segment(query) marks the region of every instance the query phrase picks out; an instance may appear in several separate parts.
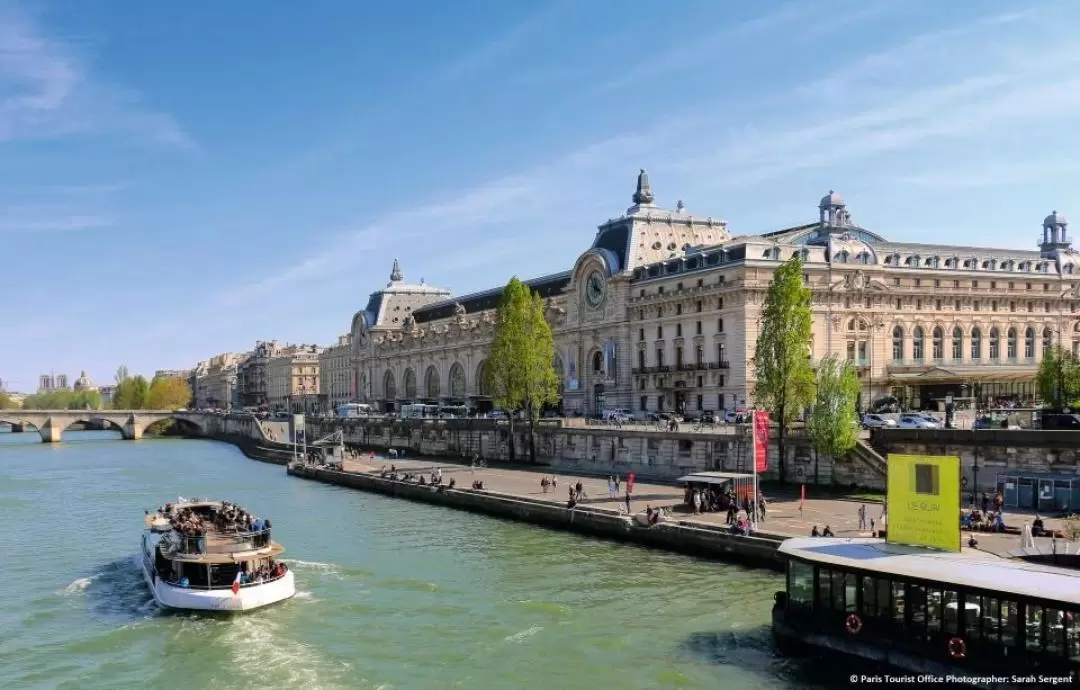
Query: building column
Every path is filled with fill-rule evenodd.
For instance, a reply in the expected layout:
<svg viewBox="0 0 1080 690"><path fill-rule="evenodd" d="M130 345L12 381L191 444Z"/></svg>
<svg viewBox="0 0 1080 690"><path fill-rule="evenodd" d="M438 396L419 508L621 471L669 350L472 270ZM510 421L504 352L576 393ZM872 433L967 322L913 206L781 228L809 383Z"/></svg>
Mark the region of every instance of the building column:
<svg viewBox="0 0 1080 690"><path fill-rule="evenodd" d="M43 425L39 427L39 433L44 443L59 443L62 439L62 427L57 424L50 415Z"/></svg>

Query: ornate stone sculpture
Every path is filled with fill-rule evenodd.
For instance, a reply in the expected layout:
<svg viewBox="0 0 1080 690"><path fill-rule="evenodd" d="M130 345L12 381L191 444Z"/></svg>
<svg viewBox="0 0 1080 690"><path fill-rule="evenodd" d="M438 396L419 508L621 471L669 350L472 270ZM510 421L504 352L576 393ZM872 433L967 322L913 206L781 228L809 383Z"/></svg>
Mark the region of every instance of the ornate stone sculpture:
<svg viewBox="0 0 1080 690"><path fill-rule="evenodd" d="M460 303L455 303L454 312L454 316L459 319L465 317L467 312L464 306Z"/></svg>

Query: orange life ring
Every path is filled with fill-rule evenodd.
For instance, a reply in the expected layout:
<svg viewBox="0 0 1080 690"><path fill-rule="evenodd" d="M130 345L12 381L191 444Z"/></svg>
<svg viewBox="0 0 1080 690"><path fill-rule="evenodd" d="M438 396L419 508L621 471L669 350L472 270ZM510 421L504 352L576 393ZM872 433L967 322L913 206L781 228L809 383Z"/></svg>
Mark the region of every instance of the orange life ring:
<svg viewBox="0 0 1080 690"><path fill-rule="evenodd" d="M845 622L845 626L849 634L856 635L860 632L863 626L861 619L857 614L852 613L848 615Z"/></svg>
<svg viewBox="0 0 1080 690"><path fill-rule="evenodd" d="M966 655L966 644L962 638L954 637L948 641L948 652L950 657L954 659L963 659Z"/></svg>

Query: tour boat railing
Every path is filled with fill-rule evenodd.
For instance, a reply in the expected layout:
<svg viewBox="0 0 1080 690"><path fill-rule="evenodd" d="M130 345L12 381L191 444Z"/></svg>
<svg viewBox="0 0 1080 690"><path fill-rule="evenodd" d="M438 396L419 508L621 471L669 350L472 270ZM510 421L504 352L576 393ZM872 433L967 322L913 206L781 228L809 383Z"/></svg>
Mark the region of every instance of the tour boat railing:
<svg viewBox="0 0 1080 690"><path fill-rule="evenodd" d="M232 588L232 583L218 584L190 584L184 585L180 583L183 581L171 581L159 575L160 580L166 584L175 587L194 590L204 591L227 590ZM239 584L240 589L243 589L271 583L284 578L289 571L288 567L282 563L283 568L280 575L264 577L261 581L257 582L248 581Z"/></svg>
<svg viewBox="0 0 1080 690"><path fill-rule="evenodd" d="M224 532L213 530L203 535L184 535L174 531L165 543L173 547L171 551L181 554L224 554L248 551L269 547L271 543L271 529L266 529L259 531L248 531Z"/></svg>

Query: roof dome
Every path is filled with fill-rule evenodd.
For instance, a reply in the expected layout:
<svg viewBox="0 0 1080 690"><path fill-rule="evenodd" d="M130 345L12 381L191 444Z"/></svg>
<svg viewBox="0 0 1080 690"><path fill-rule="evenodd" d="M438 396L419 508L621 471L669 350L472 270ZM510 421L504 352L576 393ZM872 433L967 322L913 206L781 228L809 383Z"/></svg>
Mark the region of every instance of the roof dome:
<svg viewBox="0 0 1080 690"><path fill-rule="evenodd" d="M1057 211L1055 210L1044 219L1044 226L1066 225L1067 221L1065 217Z"/></svg>
<svg viewBox="0 0 1080 690"><path fill-rule="evenodd" d="M81 374L75 382L73 386L75 390L85 390L93 387L93 384L91 380L87 375L85 371L82 371Z"/></svg>
<svg viewBox="0 0 1080 690"><path fill-rule="evenodd" d="M845 202L842 196L831 189L828 194L822 198L819 204L820 209L832 206L846 206Z"/></svg>

